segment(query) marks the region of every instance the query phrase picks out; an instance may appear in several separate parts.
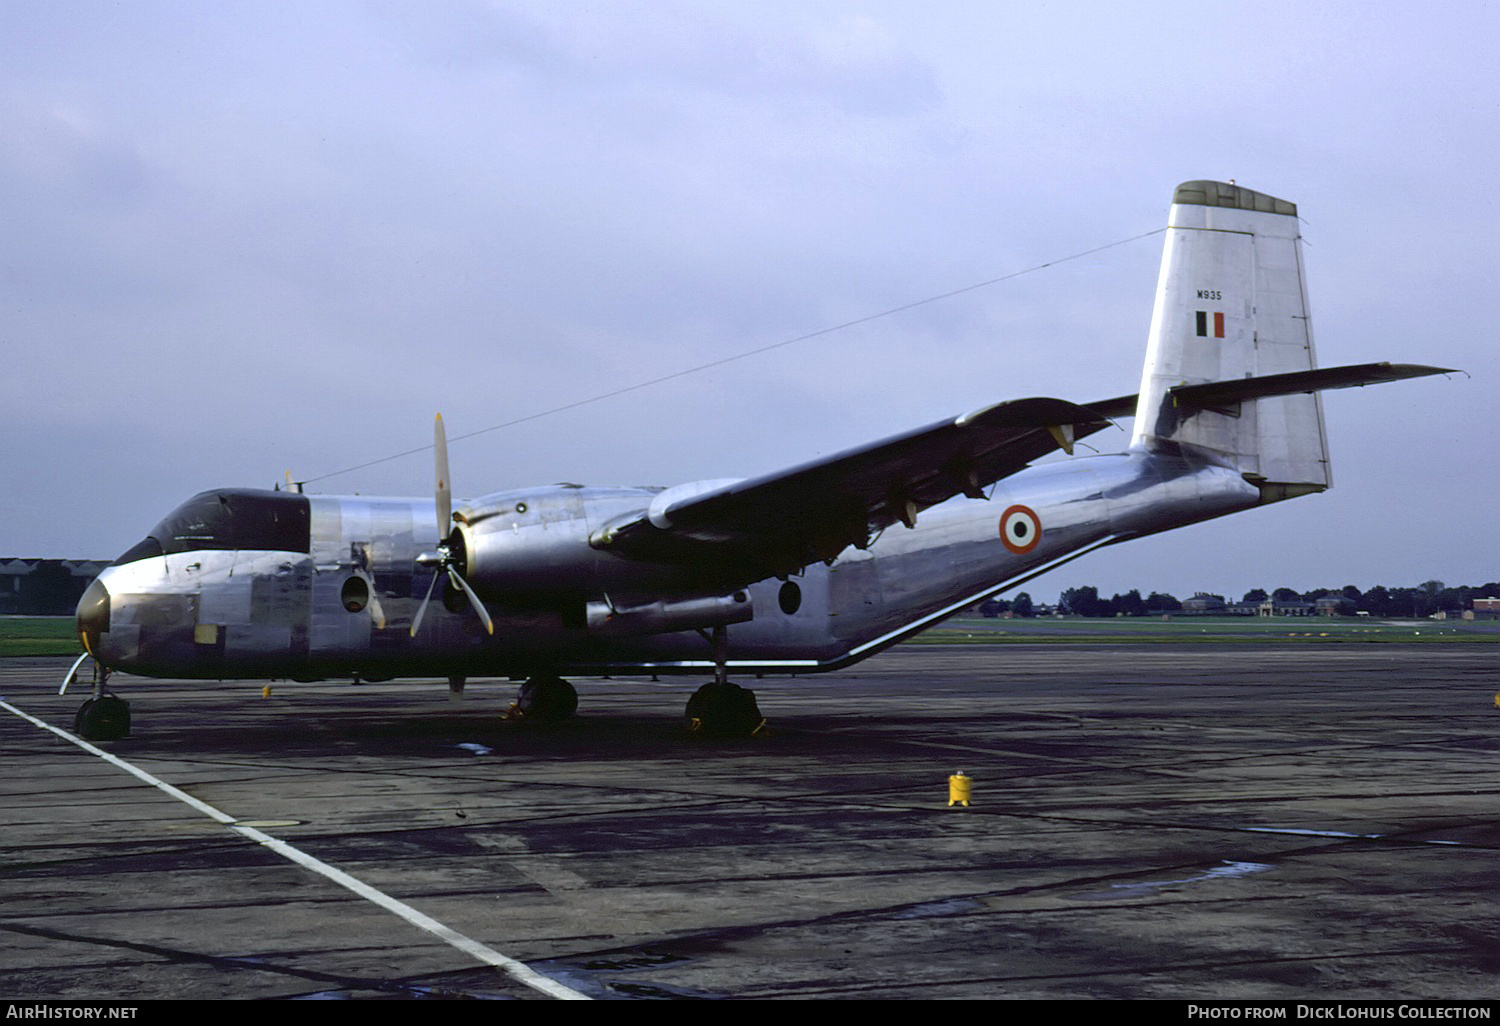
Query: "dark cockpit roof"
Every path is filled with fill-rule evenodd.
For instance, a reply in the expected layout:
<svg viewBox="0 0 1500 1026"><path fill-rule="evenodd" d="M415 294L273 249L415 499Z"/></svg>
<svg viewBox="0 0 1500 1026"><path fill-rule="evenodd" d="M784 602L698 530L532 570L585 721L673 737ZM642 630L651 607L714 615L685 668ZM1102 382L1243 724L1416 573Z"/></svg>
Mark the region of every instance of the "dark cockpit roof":
<svg viewBox="0 0 1500 1026"><path fill-rule="evenodd" d="M218 489L198 494L172 511L142 540L115 561L119 565L159 555L198 550L266 550L305 553L310 551L310 503L306 497L295 493L245 489Z"/></svg>

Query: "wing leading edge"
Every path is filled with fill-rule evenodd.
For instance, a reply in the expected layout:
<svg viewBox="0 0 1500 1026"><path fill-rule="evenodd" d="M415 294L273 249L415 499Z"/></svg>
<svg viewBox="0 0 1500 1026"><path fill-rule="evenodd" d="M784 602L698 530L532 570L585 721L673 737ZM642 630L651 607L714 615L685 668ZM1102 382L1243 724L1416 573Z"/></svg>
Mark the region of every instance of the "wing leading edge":
<svg viewBox="0 0 1500 1026"><path fill-rule="evenodd" d="M732 585L795 572L813 562L832 560L847 547L866 548L878 532L899 522L912 527L921 511L959 495L985 499L984 489L1060 447L1071 452L1073 441L1103 429L1111 422L1096 409L1053 398L1032 398L1005 402L776 473L684 495L603 525L590 539L594 547L634 559L690 564Z"/></svg>

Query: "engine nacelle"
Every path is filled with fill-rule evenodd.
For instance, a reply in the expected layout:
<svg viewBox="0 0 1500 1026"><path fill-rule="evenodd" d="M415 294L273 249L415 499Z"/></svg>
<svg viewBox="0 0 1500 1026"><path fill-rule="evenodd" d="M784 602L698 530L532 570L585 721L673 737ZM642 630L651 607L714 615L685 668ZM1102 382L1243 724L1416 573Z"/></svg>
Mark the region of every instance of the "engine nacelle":
<svg viewBox="0 0 1500 1026"><path fill-rule="evenodd" d="M496 598L518 595L569 595L598 594L601 584L600 555L588 546L590 512L582 488L560 486L495 494L468 503L457 513L456 548L461 548L460 571L481 596ZM603 506L604 514L630 508L641 509L652 494L630 489L610 490L591 490L593 504Z"/></svg>
<svg viewBox="0 0 1500 1026"><path fill-rule="evenodd" d="M587 597L636 590L677 595L722 590L703 582L703 575L692 567L671 563L652 565L597 550L590 543L591 524L594 528L615 518L641 516L661 490L637 488L589 488L557 486L492 494L464 504L455 515L456 527L450 540L457 569L483 599L503 602L514 599L563 601L579 610Z"/></svg>

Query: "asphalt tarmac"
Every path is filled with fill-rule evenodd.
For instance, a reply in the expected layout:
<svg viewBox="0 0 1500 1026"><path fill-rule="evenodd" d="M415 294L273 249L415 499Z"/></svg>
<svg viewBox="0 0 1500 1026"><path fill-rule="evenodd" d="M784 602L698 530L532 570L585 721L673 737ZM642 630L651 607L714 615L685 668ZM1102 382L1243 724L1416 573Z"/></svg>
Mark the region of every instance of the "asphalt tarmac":
<svg viewBox="0 0 1500 1026"><path fill-rule="evenodd" d="M549 1000L549 993L604 998L835 998L1500 999L1500 667L1493 644L1252 644L905 646L837 675L752 681L771 733L739 742L685 734L680 713L695 680L579 680L580 716L550 729L502 721L514 687L473 681L463 703L449 703L443 683L275 685L114 679L133 711L133 735L98 747L182 794L174 795L19 715L68 729L82 695L56 696L67 660L0 660L0 999L402 998L444 996ZM948 776L961 768L972 780L972 806L948 807Z"/></svg>

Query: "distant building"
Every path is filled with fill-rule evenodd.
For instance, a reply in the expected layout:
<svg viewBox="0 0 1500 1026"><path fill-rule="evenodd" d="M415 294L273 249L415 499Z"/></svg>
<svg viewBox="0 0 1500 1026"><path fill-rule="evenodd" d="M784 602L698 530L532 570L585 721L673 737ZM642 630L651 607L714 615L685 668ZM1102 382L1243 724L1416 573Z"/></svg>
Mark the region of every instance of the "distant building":
<svg viewBox="0 0 1500 1026"><path fill-rule="evenodd" d="M1228 608L1222 596L1199 592L1192 597L1182 602L1182 614L1187 615L1222 615L1226 613Z"/></svg>
<svg viewBox="0 0 1500 1026"><path fill-rule="evenodd" d="M29 558L0 558L0 615L68 615L72 613L87 586L109 565L108 561Z"/></svg>
<svg viewBox="0 0 1500 1026"><path fill-rule="evenodd" d="M1263 617L1301 617L1313 615L1320 610L1314 603L1302 601L1279 601L1269 598L1256 604L1256 615Z"/></svg>
<svg viewBox="0 0 1500 1026"><path fill-rule="evenodd" d="M1311 616L1320 609L1313 602L1295 601L1276 601L1269 599L1258 602L1253 601L1227 602L1222 596L1200 592L1182 602L1182 614L1197 616L1240 616L1247 617L1264 616ZM1332 601L1347 601L1340 599Z"/></svg>
<svg viewBox="0 0 1500 1026"><path fill-rule="evenodd" d="M1475 618L1484 619L1500 619L1500 598L1492 597L1477 598L1472 601L1473 613Z"/></svg>
<svg viewBox="0 0 1500 1026"><path fill-rule="evenodd" d="M1351 616L1355 615L1355 603L1346 597L1329 595L1316 600L1315 607L1316 614L1321 617Z"/></svg>

